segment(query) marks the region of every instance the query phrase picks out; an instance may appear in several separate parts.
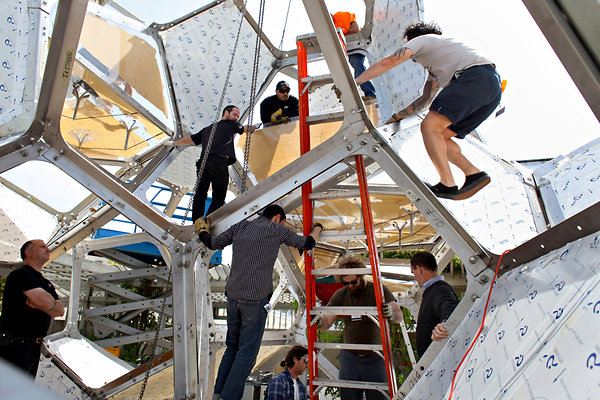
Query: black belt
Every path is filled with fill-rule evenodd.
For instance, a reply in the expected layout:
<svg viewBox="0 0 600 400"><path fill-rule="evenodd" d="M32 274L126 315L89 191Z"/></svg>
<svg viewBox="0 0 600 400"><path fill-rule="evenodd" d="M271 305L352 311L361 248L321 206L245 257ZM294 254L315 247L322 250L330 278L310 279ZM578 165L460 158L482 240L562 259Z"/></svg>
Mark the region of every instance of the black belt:
<svg viewBox="0 0 600 400"><path fill-rule="evenodd" d="M39 344L43 343L43 337L34 338L28 337L13 337L11 336L9 340L10 345L11 344Z"/></svg>

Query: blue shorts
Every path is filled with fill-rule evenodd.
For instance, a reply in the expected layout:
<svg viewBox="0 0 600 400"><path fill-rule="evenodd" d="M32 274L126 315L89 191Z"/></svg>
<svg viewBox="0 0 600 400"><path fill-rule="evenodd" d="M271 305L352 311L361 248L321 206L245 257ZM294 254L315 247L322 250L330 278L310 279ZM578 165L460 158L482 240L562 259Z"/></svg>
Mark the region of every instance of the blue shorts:
<svg viewBox="0 0 600 400"><path fill-rule="evenodd" d="M456 73L449 85L444 88L433 101L430 109L446 116L453 123L447 128L456 133L457 137L462 139L488 118L500 103L501 95L501 83L500 78L493 65L488 64L475 66Z"/></svg>

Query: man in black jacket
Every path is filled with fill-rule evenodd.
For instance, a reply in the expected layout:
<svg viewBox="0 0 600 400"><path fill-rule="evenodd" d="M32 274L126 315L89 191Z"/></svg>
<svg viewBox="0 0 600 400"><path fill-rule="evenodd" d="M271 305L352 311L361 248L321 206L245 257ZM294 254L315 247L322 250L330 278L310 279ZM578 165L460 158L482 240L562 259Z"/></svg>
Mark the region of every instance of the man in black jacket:
<svg viewBox="0 0 600 400"><path fill-rule="evenodd" d="M267 98L261 102L260 108L261 112L261 121L264 123L280 124L289 122L291 117L295 117L299 115L299 104L298 99L290 94L290 89L289 84L285 81L279 81L276 86L276 94Z"/></svg>
<svg viewBox="0 0 600 400"><path fill-rule="evenodd" d="M257 128L253 126L241 126L238 121L240 114L239 108L233 105L229 105L224 108L221 120L217 124L212 143L209 150L208 157L203 173L197 186L192 205L192 220L195 221L204 215L205 203L209 187L212 183L212 199L206 215L210 214L224 204L229 181L229 175L228 166L234 164L236 159L233 141L235 134L247 133ZM196 165L198 172L207 147L212 128L212 124L195 134L181 138L171 143L171 146L193 145L202 145L202 154Z"/></svg>
<svg viewBox="0 0 600 400"><path fill-rule="evenodd" d="M454 291L450 285L444 281L443 276L437 274L437 263L434 256L430 252L421 251L414 254L411 259L411 271L423 291L423 295L419 311L417 323L416 338L417 352L420 357L424 354L433 340L439 341L448 337L448 333L444 326L445 321L448 319L458 304L458 299Z"/></svg>

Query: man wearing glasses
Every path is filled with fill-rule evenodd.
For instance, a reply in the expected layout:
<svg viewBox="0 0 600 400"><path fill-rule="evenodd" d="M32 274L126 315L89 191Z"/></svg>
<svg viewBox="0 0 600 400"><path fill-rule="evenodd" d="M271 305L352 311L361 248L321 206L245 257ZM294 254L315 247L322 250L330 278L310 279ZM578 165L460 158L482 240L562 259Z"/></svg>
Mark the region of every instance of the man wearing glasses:
<svg viewBox="0 0 600 400"><path fill-rule="evenodd" d="M290 94L290 85L285 81L279 81L276 86L276 94L267 98L261 102L260 108L261 112L261 121L265 124L269 123L274 124L288 123L292 117L295 117L299 115L299 106L298 99Z"/></svg>
<svg viewBox="0 0 600 400"><path fill-rule="evenodd" d="M308 350L304 347L300 345L296 345L290 349L283 361L279 365L286 368L284 371L278 374L271 380L265 393L265 400L285 400L306 399L306 388L298 377L303 374L307 367L308 363Z"/></svg>
<svg viewBox="0 0 600 400"><path fill-rule="evenodd" d="M369 382L387 382L385 360L371 350L341 350L339 356L339 380L347 380ZM341 282L346 286L336 291L327 305L332 306L376 306L376 300L373 283L365 280L362 275L342 275ZM382 344L379 326L369 317L365 315L352 315L342 317L345 325L344 334L344 342L356 344ZM383 314L389 320L396 323L400 321L403 315L392 294L387 287L383 286L385 303L383 307ZM376 390L372 390L349 388L340 388L341 400L362 399L365 391L367 400L377 400L386 398L382 393ZM358 268L365 268L365 265L358 256L346 256L339 261L339 269ZM324 330L329 328L338 317L334 315L327 315L317 322L317 327Z"/></svg>

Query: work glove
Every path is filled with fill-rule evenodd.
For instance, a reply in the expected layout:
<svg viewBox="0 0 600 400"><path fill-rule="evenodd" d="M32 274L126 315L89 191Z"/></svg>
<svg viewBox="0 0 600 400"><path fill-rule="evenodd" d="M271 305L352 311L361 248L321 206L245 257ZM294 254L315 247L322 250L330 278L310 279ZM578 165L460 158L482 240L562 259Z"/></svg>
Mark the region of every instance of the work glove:
<svg viewBox="0 0 600 400"><path fill-rule="evenodd" d="M382 313L385 318L389 320L392 320L394 316L393 308L392 308L391 304L387 303L384 303L382 306Z"/></svg>
<svg viewBox="0 0 600 400"><path fill-rule="evenodd" d="M333 85L331 89L333 91L334 91L338 100L341 100L341 96L342 94L340 90L334 85Z"/></svg>
<svg viewBox="0 0 600 400"><path fill-rule="evenodd" d="M194 223L195 228L197 233L199 234L202 232L208 232L210 225L210 220L206 217L199 217Z"/></svg>
<svg viewBox="0 0 600 400"><path fill-rule="evenodd" d="M289 123L290 121L290 117L288 116L281 116L278 120L279 122L277 123Z"/></svg>
<svg viewBox="0 0 600 400"><path fill-rule="evenodd" d="M277 124L281 123L280 119L282 116L283 110L280 108L271 115L271 123L276 124Z"/></svg>

